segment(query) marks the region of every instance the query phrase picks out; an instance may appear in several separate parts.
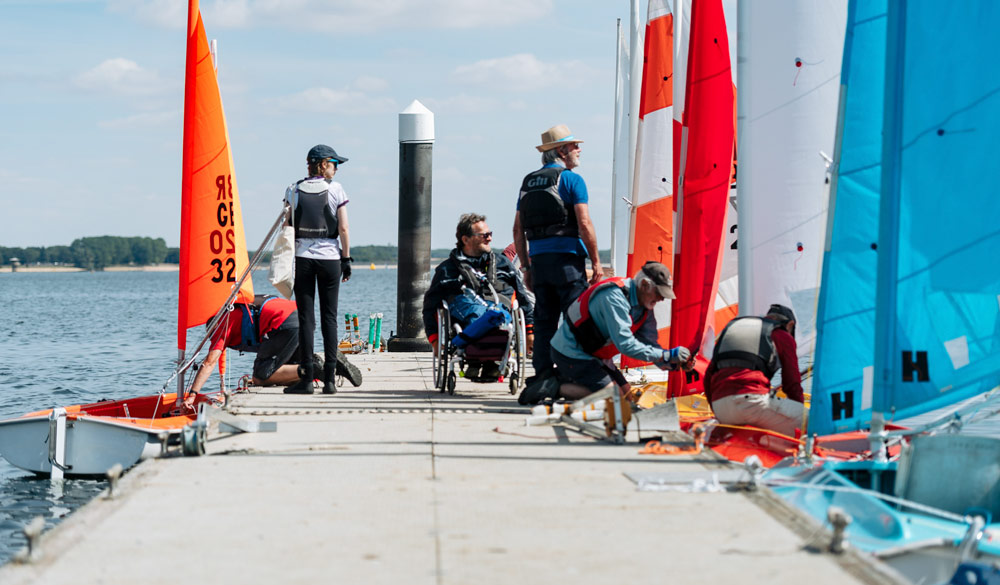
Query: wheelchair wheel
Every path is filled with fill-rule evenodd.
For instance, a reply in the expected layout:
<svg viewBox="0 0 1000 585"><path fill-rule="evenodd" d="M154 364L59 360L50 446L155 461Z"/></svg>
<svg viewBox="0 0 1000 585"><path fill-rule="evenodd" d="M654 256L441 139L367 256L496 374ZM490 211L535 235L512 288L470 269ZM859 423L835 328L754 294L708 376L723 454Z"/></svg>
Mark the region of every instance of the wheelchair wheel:
<svg viewBox="0 0 1000 585"><path fill-rule="evenodd" d="M449 394L454 395L457 382L457 374L453 371L448 373L447 378L447 389Z"/></svg>
<svg viewBox="0 0 1000 585"><path fill-rule="evenodd" d="M525 319L523 310L518 307L514 312L514 328L515 342L513 350L514 354L513 359L515 366L515 372L511 375L510 386L510 392L513 396L520 390L526 375L527 360Z"/></svg>
<svg viewBox="0 0 1000 585"><path fill-rule="evenodd" d="M437 311L437 329L438 337L436 342L437 348L437 354L433 358L433 371L434 385L441 393L445 392L449 362L448 339L448 330L450 318L447 310L440 308Z"/></svg>

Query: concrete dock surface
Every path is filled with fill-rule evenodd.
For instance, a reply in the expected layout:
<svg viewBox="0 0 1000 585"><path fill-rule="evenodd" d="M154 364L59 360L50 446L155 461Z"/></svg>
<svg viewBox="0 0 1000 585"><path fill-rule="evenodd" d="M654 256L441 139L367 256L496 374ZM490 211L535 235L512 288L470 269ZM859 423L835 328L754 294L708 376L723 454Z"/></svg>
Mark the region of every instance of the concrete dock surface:
<svg viewBox="0 0 1000 585"><path fill-rule="evenodd" d="M524 427L527 408L519 406L503 384L475 384L460 378L455 397L432 389L430 354L350 355L366 377L361 388L344 387L337 395L285 396L279 388L259 388L233 397L233 413L277 422L278 432L210 436L206 456L146 460L125 475L114 498L99 497L42 537L41 558L30 564L10 563L0 569L0 584L44 584L309 583L473 584L490 583L740 583L797 584L892 583L892 578L855 554L837 556L822 552L818 529L804 524L767 493L692 493L639 491L625 473L711 470L724 466L710 454L673 456L639 455L640 444L610 445L559 427Z"/></svg>

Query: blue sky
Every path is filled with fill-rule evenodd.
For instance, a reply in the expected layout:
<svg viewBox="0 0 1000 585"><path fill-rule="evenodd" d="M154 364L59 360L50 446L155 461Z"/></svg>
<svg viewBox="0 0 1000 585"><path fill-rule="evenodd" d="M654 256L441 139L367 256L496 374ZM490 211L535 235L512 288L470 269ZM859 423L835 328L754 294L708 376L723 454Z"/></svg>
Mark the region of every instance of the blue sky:
<svg viewBox="0 0 1000 585"><path fill-rule="evenodd" d="M435 113L436 135L433 174L433 247L451 247L458 215L469 210L487 214L498 247L509 243L515 198L522 177L540 164L535 147L544 129L562 122L585 141L580 172L588 184L600 248L609 248L616 18L628 29L628 0L204 0L201 7L209 39L218 39L220 85L228 122L249 247L255 248L278 213L285 186L304 175L304 154L314 143L327 143L351 159L337 176L348 194L353 245L396 243L398 180L397 114L416 98ZM0 1L0 111L0 205L3 219L0 246L64 245L83 235L162 236L171 247L178 244L186 0Z"/></svg>

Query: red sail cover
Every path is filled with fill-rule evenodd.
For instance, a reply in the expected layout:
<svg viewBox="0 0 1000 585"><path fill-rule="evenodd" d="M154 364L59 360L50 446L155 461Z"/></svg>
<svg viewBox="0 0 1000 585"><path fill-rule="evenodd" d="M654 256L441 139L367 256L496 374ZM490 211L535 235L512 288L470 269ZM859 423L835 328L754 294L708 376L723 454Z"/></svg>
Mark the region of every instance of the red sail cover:
<svg viewBox="0 0 1000 585"><path fill-rule="evenodd" d="M684 121L681 149L681 175L678 187L679 228L675 248L675 299L672 303L670 338L670 347L682 345L696 352L700 348L709 315L713 315L718 285L733 158L734 136L733 117L734 97L727 31L721 0L701 0L692 6ZM679 371L670 375L670 394L676 396L699 390L685 388L685 375Z"/></svg>
<svg viewBox="0 0 1000 585"><path fill-rule="evenodd" d="M676 141L673 136L673 64L674 30L673 15L664 3L655 0L650 3L645 36L636 161L627 272L624 276L631 277L648 261L660 262L671 268L673 263L673 224L676 175ZM669 312L657 317L658 321L660 345L665 346L669 338ZM647 363L622 355L621 362L624 367L635 367Z"/></svg>
<svg viewBox="0 0 1000 585"><path fill-rule="evenodd" d="M177 343L180 350L186 349L186 329L208 322L222 306L249 262L246 248L241 211L225 119L215 70L197 0L189 0L183 138L179 292ZM253 301L252 283L248 277L236 300Z"/></svg>

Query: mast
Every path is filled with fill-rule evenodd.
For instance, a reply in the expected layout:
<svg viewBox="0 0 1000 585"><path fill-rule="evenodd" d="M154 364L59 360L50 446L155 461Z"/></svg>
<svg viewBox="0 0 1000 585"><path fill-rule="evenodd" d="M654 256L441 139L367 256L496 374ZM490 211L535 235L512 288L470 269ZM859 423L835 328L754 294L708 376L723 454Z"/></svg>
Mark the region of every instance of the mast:
<svg viewBox="0 0 1000 585"><path fill-rule="evenodd" d="M753 227L742 218L749 217L752 211L752 200L749 196L749 185L752 172L752 152L743 145L747 139L747 114L750 108L751 92L746 89L750 87L751 63L744 56L749 54L752 29L750 25L750 0L738 0L737 14L737 87L741 88L737 96L737 147L739 166L737 177L737 208L739 212L739 239L744 244L737 247L739 273L738 282L738 304L740 317L753 313L752 280L748 274L752 261L751 246L747 245L751 240Z"/></svg>
<svg viewBox="0 0 1000 585"><path fill-rule="evenodd" d="M618 168L620 120L622 107L622 52L623 36L620 17L616 24L616 65L615 88L615 104L613 138L612 176L611 191L611 269L614 276L619 276L617 268L617 218L618 196Z"/></svg>
<svg viewBox="0 0 1000 585"><path fill-rule="evenodd" d="M638 136L640 109L640 99L642 84L642 66L643 60L639 58L641 51L642 36L640 31L639 0L630 0L630 35L629 56L630 60L629 79L629 136L628 151L629 155L628 182L628 190L631 195L635 194L636 150Z"/></svg>
<svg viewBox="0 0 1000 585"><path fill-rule="evenodd" d="M878 261L875 324L875 371L871 434L872 452L877 460L885 460L884 430L885 416L891 405L897 361L892 358L896 353L896 311L899 249L900 209L902 152L906 3L889 2L887 26L882 161L882 195L880 200Z"/></svg>

